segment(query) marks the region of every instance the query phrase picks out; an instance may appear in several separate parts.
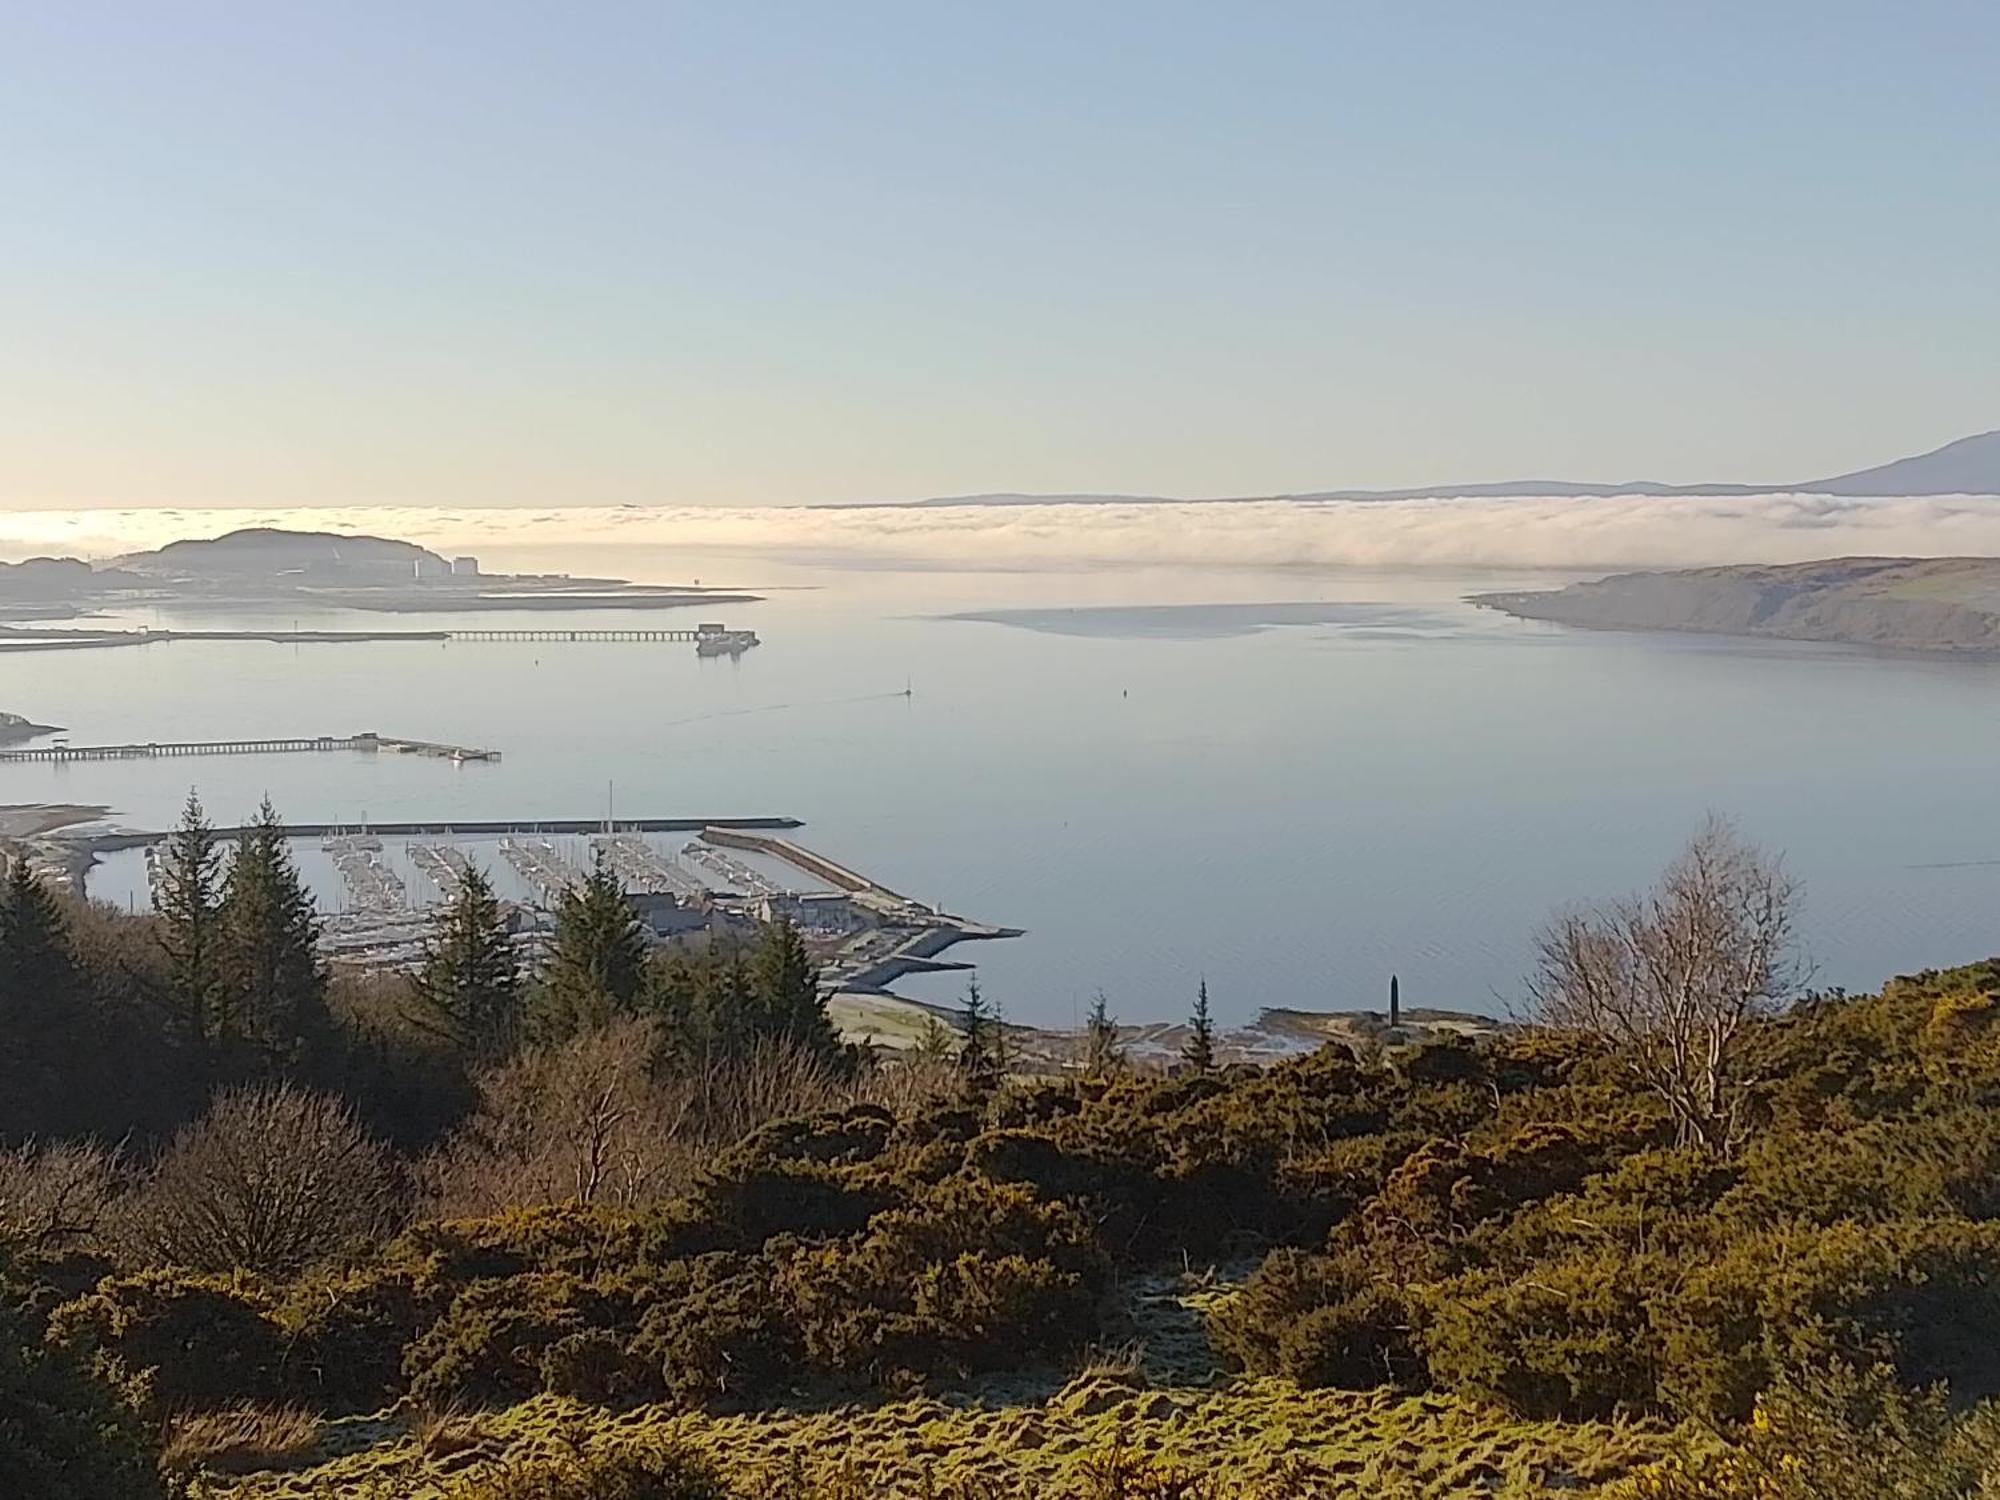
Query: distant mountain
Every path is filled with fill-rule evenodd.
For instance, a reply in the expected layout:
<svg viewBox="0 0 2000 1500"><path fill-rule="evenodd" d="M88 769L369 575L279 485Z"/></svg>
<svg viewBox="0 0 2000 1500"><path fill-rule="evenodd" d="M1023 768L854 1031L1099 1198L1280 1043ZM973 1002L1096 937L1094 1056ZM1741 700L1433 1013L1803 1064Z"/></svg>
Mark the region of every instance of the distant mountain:
<svg viewBox="0 0 2000 1500"><path fill-rule="evenodd" d="M1930 452L1880 466L1797 486L1802 491L1836 495L1920 496L1950 494L2000 495L2000 430L1960 439Z"/></svg>
<svg viewBox="0 0 2000 1500"><path fill-rule="evenodd" d="M905 508L939 508L965 506L992 507L1006 507L1069 504L1102 505L1125 503L1142 504L1162 503L1161 497L1105 493L1047 494L1006 492L958 496L936 497L905 503ZM874 502L859 502L868 506Z"/></svg>
<svg viewBox="0 0 2000 1500"><path fill-rule="evenodd" d="M1956 494L2000 497L2000 431L1960 439L1933 451L1864 470L1829 477L1774 484L1713 483L1676 485L1653 481L1585 482L1539 479L1473 483L1390 490L1331 490L1277 495L1206 497L1212 501L1234 502L1278 499L1312 501L1386 501L1439 498L1580 497L1634 495L1683 496L1744 496L1792 492L1844 496L1914 497ZM1003 493L928 499L909 503L916 508L960 506L1020 506L1061 504L1200 503L1190 498L1095 494L1031 494Z"/></svg>

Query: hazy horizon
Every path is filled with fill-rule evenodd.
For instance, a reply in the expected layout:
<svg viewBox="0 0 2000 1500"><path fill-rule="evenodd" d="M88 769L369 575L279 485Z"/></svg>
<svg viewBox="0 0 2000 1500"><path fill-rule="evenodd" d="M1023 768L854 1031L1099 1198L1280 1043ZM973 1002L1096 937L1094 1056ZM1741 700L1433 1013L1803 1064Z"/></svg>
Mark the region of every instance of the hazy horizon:
<svg viewBox="0 0 2000 1500"><path fill-rule="evenodd" d="M208 2L166 10L110 0L19 17L0 65L10 231L0 246L0 510L154 506L784 505L1008 491L1220 495L1411 487L1531 476L1779 483L1866 466L1993 426L2000 329L1986 252L2000 226L1988 92L2000 11L1952 2L1878 9L1784 4L1712 15L1593 7L1015 7L984 13L914 5L588 8L354 5L314 13Z"/></svg>
<svg viewBox="0 0 2000 1500"><path fill-rule="evenodd" d="M1796 562L1843 555L2000 555L2000 504L1987 497L1856 498L1782 494L1755 498L1622 496L1341 502L1292 501L1060 504L1019 507L616 507L459 509L431 507L206 510L175 508L0 513L0 560L68 554L98 560L176 540L262 525L387 535L444 550L474 552L494 568L584 570L569 564L575 553L597 550L608 554L595 565L626 575L617 548L672 549L679 578L753 584L758 557L809 559L827 566L949 566L981 569L1076 570L1128 567L1464 568L1481 566L1578 570L1752 562Z"/></svg>

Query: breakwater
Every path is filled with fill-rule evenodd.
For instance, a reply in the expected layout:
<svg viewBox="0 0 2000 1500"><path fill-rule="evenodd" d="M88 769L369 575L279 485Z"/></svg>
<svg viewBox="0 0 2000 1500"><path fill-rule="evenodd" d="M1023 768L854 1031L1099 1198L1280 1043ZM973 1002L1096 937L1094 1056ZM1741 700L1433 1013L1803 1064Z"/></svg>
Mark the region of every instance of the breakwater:
<svg viewBox="0 0 2000 1500"><path fill-rule="evenodd" d="M492 837L512 835L587 835L605 832L608 826L615 832L701 832L708 829L791 830L805 826L800 819L775 816L723 818L620 818L609 826L602 817L578 819L441 819L368 822L366 831L381 837ZM165 832L115 831L70 838L70 842L99 854L143 847L166 838ZM287 834L300 839L325 839L364 831L353 823L286 823ZM234 839L247 830L240 827L220 827L215 830L221 839Z"/></svg>

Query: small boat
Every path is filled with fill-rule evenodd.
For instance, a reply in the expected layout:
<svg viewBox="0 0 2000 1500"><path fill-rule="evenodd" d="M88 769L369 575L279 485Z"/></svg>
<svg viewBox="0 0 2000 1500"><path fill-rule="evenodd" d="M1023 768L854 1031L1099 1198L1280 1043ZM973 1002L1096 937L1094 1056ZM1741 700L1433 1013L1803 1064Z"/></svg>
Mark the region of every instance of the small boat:
<svg viewBox="0 0 2000 1500"><path fill-rule="evenodd" d="M725 655L736 656L761 643L753 630L719 630L700 634L696 642L697 656L710 657Z"/></svg>

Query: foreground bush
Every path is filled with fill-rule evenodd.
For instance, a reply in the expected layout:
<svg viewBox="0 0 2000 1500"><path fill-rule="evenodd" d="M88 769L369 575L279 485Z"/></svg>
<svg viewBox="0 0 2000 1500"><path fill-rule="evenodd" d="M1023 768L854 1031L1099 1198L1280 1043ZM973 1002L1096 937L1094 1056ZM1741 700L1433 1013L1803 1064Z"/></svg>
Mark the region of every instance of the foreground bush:
<svg viewBox="0 0 2000 1500"><path fill-rule="evenodd" d="M16 1500L161 1500L162 1492L153 1460L136 1419L105 1384L91 1377L68 1352L41 1348L25 1318L0 1306L0 1495Z"/></svg>
<svg viewBox="0 0 2000 1500"><path fill-rule="evenodd" d="M1457 1140L1434 1140L1411 1152L1316 1250L1279 1251L1213 1318L1215 1341L1241 1367L1315 1383L1433 1385L1539 1417L1573 1419L1637 1412L1741 1422L1778 1370L1837 1360L1888 1367L1908 1386L1944 1381L1963 1399L2000 1391L2000 1151L2000 1050L1986 1044L2000 1014L2000 969L1987 965L1891 985L1880 998L1813 1001L1788 1018L1760 1023L1748 1040L1744 1114L1756 1127L1745 1151L1723 1159L1704 1144L1668 1146L1660 1114L1605 1086L1604 1063L1583 1056L1550 1083L1504 1095ZM1474 1055L1479 1078L1495 1077L1490 1058Z"/></svg>
<svg viewBox="0 0 2000 1500"><path fill-rule="evenodd" d="M288 1275L393 1228L401 1210L396 1166L385 1147L366 1132L349 1106L338 1098L281 1086L233 1091L222 1095L201 1119L179 1131L129 1211L129 1234L145 1260L207 1271Z"/></svg>
<svg viewBox="0 0 2000 1500"><path fill-rule="evenodd" d="M123 1385L144 1408L157 1417L189 1407L217 1407L278 1398L285 1339L266 1293L247 1278L190 1275L164 1270L105 1280L94 1292L56 1308L46 1330L49 1343L76 1356L97 1372Z"/></svg>
<svg viewBox="0 0 2000 1500"><path fill-rule="evenodd" d="M732 1500L732 1492L715 1469L700 1458L672 1445L652 1445L631 1449L532 1459L509 1464L476 1478L461 1481L446 1490L447 1500Z"/></svg>
<svg viewBox="0 0 2000 1500"><path fill-rule="evenodd" d="M2000 1493L2000 1411L1989 1405L1955 1411L1940 1390L1911 1393L1885 1368L1856 1373L1852 1366L1836 1365L1817 1372L1782 1379L1761 1400L1740 1442L1697 1459L1675 1461L1632 1481L1619 1492L1622 1500L1966 1500Z"/></svg>

